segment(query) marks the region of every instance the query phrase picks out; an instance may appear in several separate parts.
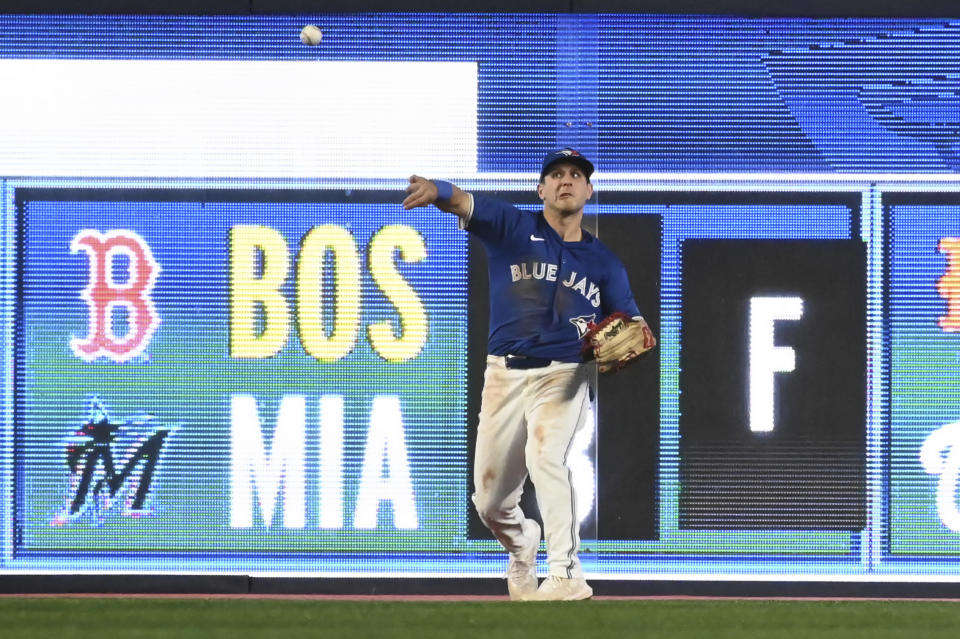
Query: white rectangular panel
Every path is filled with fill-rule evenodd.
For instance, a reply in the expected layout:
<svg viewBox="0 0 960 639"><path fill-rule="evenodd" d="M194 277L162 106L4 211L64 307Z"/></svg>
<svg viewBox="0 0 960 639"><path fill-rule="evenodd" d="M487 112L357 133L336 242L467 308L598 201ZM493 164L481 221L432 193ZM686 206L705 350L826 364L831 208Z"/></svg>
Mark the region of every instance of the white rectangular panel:
<svg viewBox="0 0 960 639"><path fill-rule="evenodd" d="M473 175L477 168L477 69L475 63L421 62L102 60L1 59L0 82L5 97L0 104L0 176L221 177L405 177L414 172L429 176Z"/></svg>

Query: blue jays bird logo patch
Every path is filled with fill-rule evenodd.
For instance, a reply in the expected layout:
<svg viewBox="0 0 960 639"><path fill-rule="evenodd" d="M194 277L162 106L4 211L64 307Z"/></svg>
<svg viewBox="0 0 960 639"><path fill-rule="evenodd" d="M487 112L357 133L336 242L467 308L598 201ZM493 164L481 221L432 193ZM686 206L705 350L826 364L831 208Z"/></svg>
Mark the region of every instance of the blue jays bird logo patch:
<svg viewBox="0 0 960 639"><path fill-rule="evenodd" d="M591 314L589 315L585 315L572 318L569 320L576 328L578 332L578 338L582 339L586 334L595 322L596 314Z"/></svg>

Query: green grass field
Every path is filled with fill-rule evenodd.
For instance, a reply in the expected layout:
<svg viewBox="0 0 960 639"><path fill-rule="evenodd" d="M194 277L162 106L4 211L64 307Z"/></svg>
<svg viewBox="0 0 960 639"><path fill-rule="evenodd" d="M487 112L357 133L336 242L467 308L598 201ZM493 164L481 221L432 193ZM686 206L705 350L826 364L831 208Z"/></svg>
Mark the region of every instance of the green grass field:
<svg viewBox="0 0 960 639"><path fill-rule="evenodd" d="M286 637L355 637L420 639L439 637L499 639L586 638L618 639L622 637L676 638L751 637L788 638L901 638L919 639L960 636L960 603L911 601L852 601L616 600L568 603L353 601L259 599L45 598L0 598L0 635L3 639L94 637L101 639L131 639L143 637L209 638Z"/></svg>

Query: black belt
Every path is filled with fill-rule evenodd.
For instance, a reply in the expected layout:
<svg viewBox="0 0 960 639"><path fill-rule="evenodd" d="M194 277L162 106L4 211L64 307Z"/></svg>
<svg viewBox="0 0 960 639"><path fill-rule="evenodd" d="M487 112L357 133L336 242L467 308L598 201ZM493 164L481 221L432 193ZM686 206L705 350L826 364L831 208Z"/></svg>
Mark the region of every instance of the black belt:
<svg viewBox="0 0 960 639"><path fill-rule="evenodd" d="M532 369L545 367L550 365L553 360L519 355L506 355L504 359L506 368L511 369Z"/></svg>

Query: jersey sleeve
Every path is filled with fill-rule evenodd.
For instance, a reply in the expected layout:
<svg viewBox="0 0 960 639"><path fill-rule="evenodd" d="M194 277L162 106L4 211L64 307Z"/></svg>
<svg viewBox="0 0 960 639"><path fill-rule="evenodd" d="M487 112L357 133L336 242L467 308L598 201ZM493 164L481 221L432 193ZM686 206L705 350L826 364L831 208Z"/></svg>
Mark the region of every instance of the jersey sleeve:
<svg viewBox="0 0 960 639"><path fill-rule="evenodd" d="M508 203L489 197L478 195L473 195L474 207L465 228L486 243L496 243L512 235L521 223L523 213Z"/></svg>
<svg viewBox="0 0 960 639"><path fill-rule="evenodd" d="M608 278L605 289L601 292L602 309L604 316L618 311L623 312L632 317L636 317L641 315L640 311L633 296L625 268L619 260L615 260Z"/></svg>

